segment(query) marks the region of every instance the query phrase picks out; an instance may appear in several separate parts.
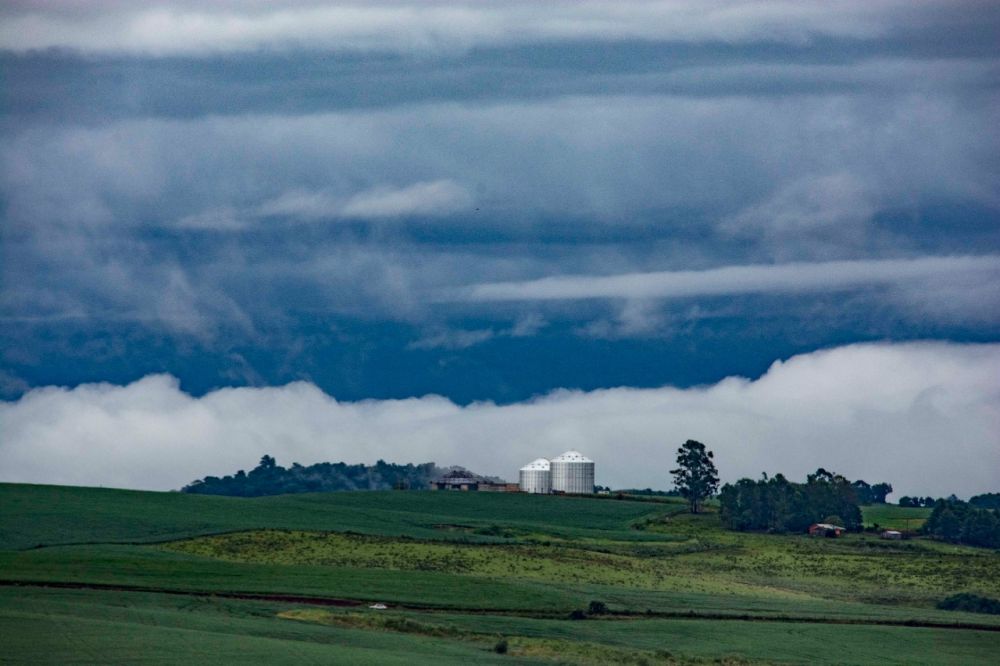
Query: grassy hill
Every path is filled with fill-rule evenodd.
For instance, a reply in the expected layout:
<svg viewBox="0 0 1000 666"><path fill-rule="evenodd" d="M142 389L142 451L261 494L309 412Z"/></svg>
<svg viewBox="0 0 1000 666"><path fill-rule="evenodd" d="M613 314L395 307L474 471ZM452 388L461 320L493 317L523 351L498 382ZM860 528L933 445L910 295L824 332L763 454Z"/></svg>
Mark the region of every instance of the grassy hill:
<svg viewBox="0 0 1000 666"><path fill-rule="evenodd" d="M480 493L381 492L298 495L248 499L102 489L2 484L0 490L0 634L6 637L3 660L18 663L136 661L183 663L219 662L237 653L245 663L325 662L364 663L706 663L721 659L736 663L995 663L1000 656L1000 617L936 610L937 600L960 591L1000 598L1000 554L928 541L885 542L868 534L821 540L801 535L742 534L724 531L715 514L692 516L678 503ZM584 610L597 601L609 612L570 619L573 610ZM887 525L893 511L880 507L865 519ZM508 641L508 654L492 652L501 634ZM383 612L366 608L374 600L391 606Z"/></svg>
<svg viewBox="0 0 1000 666"><path fill-rule="evenodd" d="M499 540L496 535L475 531L500 523L523 532L539 530L552 535L601 537L612 531L614 538L642 540L643 535L629 529L629 524L657 512L657 504L568 497L544 497L522 494L468 493L458 500L432 491L390 491L317 493L245 498L94 488L0 484L0 505L5 509L0 520L0 549L18 549L65 544L96 543L133 543L162 541L192 536L261 528L320 530L484 542Z"/></svg>

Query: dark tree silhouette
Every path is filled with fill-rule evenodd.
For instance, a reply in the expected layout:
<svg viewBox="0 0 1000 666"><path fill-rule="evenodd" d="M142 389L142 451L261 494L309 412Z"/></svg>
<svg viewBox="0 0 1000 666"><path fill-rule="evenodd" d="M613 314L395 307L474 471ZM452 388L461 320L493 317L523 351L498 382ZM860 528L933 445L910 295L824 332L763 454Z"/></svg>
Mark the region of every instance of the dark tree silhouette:
<svg viewBox="0 0 1000 666"><path fill-rule="evenodd" d="M386 490L396 488L425 489L429 487L430 481L445 472L433 463L400 465L379 460L373 465L334 463L320 463L304 466L294 462L290 468L280 466L272 455L263 455L259 465L248 473L241 470L234 475L220 478L211 476L192 482L181 490L188 493L242 496L259 496L305 492L321 492L345 490Z"/></svg>
<svg viewBox="0 0 1000 666"><path fill-rule="evenodd" d="M933 511L922 528L922 532L940 540L990 548L1000 548L1000 511L989 509L980 509L969 503L956 500L938 500Z"/></svg>
<svg viewBox="0 0 1000 666"><path fill-rule="evenodd" d="M857 503L856 487L841 476L821 468L809 476L806 484L789 482L781 473L769 478L766 474L758 481L746 478L724 485L719 494L721 519L728 528L738 530L765 530L779 532L800 532L817 522L834 522L852 530L860 530L862 526L862 515Z"/></svg>
<svg viewBox="0 0 1000 666"><path fill-rule="evenodd" d="M687 499L692 513L698 513L701 503L715 493L719 485L719 480L713 460L713 453L706 449L705 445L695 440L688 440L677 450L677 468L670 471L674 478L674 482L681 495Z"/></svg>

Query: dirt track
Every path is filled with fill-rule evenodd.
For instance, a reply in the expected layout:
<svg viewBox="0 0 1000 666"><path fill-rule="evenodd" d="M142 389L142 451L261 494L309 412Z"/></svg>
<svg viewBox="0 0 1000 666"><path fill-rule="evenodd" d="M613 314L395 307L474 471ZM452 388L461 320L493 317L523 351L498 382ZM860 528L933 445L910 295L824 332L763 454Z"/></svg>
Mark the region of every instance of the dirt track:
<svg viewBox="0 0 1000 666"><path fill-rule="evenodd" d="M918 620L905 620L849 618L827 618L812 616L766 615L743 613L719 613L692 611L659 611L638 613L637 612L613 612L600 616L600 620L677 619L846 625L888 626L1000 632L1000 625L961 622L952 623ZM0 580L0 586L153 593L196 597L259 601L335 607L360 607L378 601L286 594L183 590L138 586L90 583ZM518 609L482 609L439 605L389 604L392 609L429 612L447 612L469 614L511 615L547 619L566 619L569 613L553 611L529 611Z"/></svg>

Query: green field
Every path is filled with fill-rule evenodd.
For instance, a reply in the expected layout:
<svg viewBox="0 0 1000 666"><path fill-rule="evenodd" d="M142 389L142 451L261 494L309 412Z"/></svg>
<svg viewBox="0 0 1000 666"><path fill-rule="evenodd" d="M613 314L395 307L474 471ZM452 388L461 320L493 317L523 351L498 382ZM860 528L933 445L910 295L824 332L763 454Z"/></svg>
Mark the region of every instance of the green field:
<svg viewBox="0 0 1000 666"><path fill-rule="evenodd" d="M932 512L931 508L900 507L896 505L884 504L864 507L863 514L865 526L878 526L885 529L892 529L907 532L919 530L923 525Z"/></svg>
<svg viewBox="0 0 1000 666"><path fill-rule="evenodd" d="M0 663L195 663L239 660L243 663L713 663L996 663L1000 657L1000 617L936 610L935 602L958 591L1000 598L1000 553L916 539L889 543L869 534L832 539L727 532L714 514L690 516L680 504L512 494L407 492L338 493L245 499L110 490L2 484L0 496ZM918 510L867 506L865 520L883 525ZM569 619L593 601L603 602L609 613ZM502 634L510 649L503 656L492 651ZM375 600L390 605L384 612L367 608Z"/></svg>
<svg viewBox="0 0 1000 666"><path fill-rule="evenodd" d="M77 543L135 543L163 541L195 535L263 528L323 530L432 539L487 542L504 538L475 532L499 523L524 535L536 531L555 537L610 537L621 540L643 539L643 533L628 529L631 523L658 512L660 505L654 503L601 501L570 497L544 497L521 494L505 494L500 502L490 493L471 493L459 502L450 502L431 492L355 492L288 495L247 499L187 494L71 487L0 484L0 504L5 508L0 527L0 549L16 549Z"/></svg>

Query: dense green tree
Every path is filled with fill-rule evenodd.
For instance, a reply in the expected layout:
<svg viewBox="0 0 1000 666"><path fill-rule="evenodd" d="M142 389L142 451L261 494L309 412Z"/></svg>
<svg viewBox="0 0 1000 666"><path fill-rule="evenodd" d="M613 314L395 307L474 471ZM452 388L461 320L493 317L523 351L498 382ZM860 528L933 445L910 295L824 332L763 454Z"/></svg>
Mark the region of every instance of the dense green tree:
<svg viewBox="0 0 1000 666"><path fill-rule="evenodd" d="M1000 493L986 493L971 497L968 504L980 509L989 509L1000 510Z"/></svg>
<svg viewBox="0 0 1000 666"><path fill-rule="evenodd" d="M998 521L991 511L985 510L972 509L967 515L963 522L960 538L961 542L984 547L1000 547L996 540Z"/></svg>
<svg viewBox="0 0 1000 666"><path fill-rule="evenodd" d="M861 512L857 504L857 496L852 485L841 476L821 469L809 476L806 484L789 482L781 473L769 479L765 473L759 481L744 478L733 484L725 484L719 493L721 518L727 527L738 530L764 530L780 532L802 532L815 522L828 522L831 517L836 518L835 522L851 530L859 530L862 524Z"/></svg>
<svg viewBox="0 0 1000 666"><path fill-rule="evenodd" d="M852 483L852 487L853 487L860 503L865 504L869 504L873 503L871 500L871 485L863 480L857 480Z"/></svg>
<svg viewBox="0 0 1000 666"><path fill-rule="evenodd" d="M681 495L687 499L692 513L698 513L702 502L715 494L719 485L719 480L716 468L713 461L714 455L700 442L693 440L687 440L677 451L677 468L670 471L674 478L674 482Z"/></svg>
<svg viewBox="0 0 1000 666"><path fill-rule="evenodd" d="M306 466L295 463L287 469L279 465L271 455L264 455L256 468L247 473L241 470L234 475L220 478L210 476L193 482L181 490L188 493L244 496L248 497L303 492L319 492L345 490L385 490L400 487L419 489L428 488L431 480L439 476L443 471L431 463L398 465L380 460L371 466L340 463L322 463Z"/></svg>
<svg viewBox="0 0 1000 666"><path fill-rule="evenodd" d="M893 492L893 488L891 484L884 482L871 485L871 504L886 504L887 496Z"/></svg>
<svg viewBox="0 0 1000 666"><path fill-rule="evenodd" d="M960 540L962 528L962 522L955 512L946 507L942 511L936 522L933 533L935 537L945 541L956 542Z"/></svg>
<svg viewBox="0 0 1000 666"><path fill-rule="evenodd" d="M969 503L958 500L938 500L931 515L922 528L925 533L942 540L984 547L1000 548L1000 513L994 510L977 508Z"/></svg>

